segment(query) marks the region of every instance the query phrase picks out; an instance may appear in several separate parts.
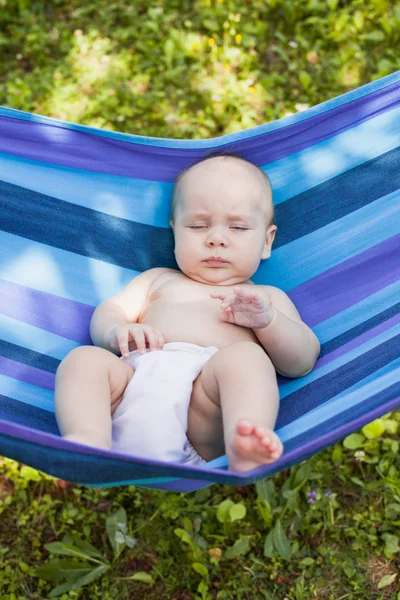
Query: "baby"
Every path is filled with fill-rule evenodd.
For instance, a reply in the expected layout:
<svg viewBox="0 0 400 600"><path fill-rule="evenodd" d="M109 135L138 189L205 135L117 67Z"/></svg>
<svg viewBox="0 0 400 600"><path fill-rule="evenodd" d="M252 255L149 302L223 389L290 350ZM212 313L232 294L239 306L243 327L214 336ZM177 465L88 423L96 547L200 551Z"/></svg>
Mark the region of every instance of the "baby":
<svg viewBox="0 0 400 600"><path fill-rule="evenodd" d="M231 471L246 471L277 460L283 452L282 443L274 431L279 402L276 372L288 377L301 377L312 370L320 351L319 342L310 328L303 322L289 297L277 287L254 284L250 278L258 269L260 261L269 258L277 227L273 223L272 190L267 176L253 164L235 155L213 155L200 161L179 175L174 189L170 224L174 232L176 261L180 270L153 268L138 275L119 293L96 307L89 329L94 346L76 347L60 364L56 374L55 412L61 434L69 440L151 459L197 465L226 453Z"/></svg>

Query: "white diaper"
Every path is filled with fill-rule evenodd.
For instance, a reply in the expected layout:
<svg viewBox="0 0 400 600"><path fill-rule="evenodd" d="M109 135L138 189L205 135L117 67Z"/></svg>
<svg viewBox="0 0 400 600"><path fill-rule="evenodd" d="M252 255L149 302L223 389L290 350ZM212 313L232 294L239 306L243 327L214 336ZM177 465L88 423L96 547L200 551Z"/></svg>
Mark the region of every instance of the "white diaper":
<svg viewBox="0 0 400 600"><path fill-rule="evenodd" d="M123 399L115 411L112 420L112 449L136 456L155 460L191 464L201 464L205 462L192 447L186 436L188 424L188 409L194 381L197 377L210 357L218 351L217 347L205 347L185 342L171 342L164 344L163 350L147 351L142 355L137 350L130 353L128 358L121 358L135 369L135 373L124 393Z"/></svg>

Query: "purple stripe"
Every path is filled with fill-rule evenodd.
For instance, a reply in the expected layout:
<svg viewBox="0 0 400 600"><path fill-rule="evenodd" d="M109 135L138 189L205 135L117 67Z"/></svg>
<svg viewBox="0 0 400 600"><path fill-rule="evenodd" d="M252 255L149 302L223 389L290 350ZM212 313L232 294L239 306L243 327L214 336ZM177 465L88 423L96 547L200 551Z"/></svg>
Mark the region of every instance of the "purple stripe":
<svg viewBox="0 0 400 600"><path fill-rule="evenodd" d="M399 314L373 328L340 347L318 360L316 364L315 370L331 362L341 356L347 353L391 328L400 323L400 314Z"/></svg>
<svg viewBox="0 0 400 600"><path fill-rule="evenodd" d="M170 148L127 142L87 132L74 130L55 123L50 125L1 116L0 123L2 134L0 141L0 152L72 168L157 181L172 181L178 172L190 165L207 152L207 146L199 149ZM396 83L330 110L271 132L257 134L253 133L252 137L230 143L225 141L225 136L219 137L219 147L228 147L233 150L243 153L244 157L258 165L263 165L285 157L324 140L400 105L400 83Z"/></svg>
<svg viewBox="0 0 400 600"><path fill-rule="evenodd" d="M289 295L294 303L299 309L304 321L311 327L354 305L378 291L399 280L400 272L400 233L342 263L290 291Z"/></svg>
<svg viewBox="0 0 400 600"><path fill-rule="evenodd" d="M345 437L354 431L358 430L368 423L388 412L397 409L400 404L400 396L336 428L327 434L295 449L284 453L280 459L271 465L261 467L253 471L249 477L248 473L231 472L220 469L210 469L205 466L195 467L179 465L179 470L187 472L188 479L201 473L202 479L199 483L207 482L207 474L218 475L218 482L241 485L246 481L252 483L264 476L271 476L309 456ZM46 446L50 448L79 452L83 454L90 454L106 458L112 458L133 463L138 462L132 457L124 456L113 452L85 446L68 441L59 436L31 429L27 427L0 420L0 433L16 439L20 438L29 442ZM158 463L141 459L140 463L158 465ZM177 467L175 463L163 463L163 466Z"/></svg>
<svg viewBox="0 0 400 600"><path fill-rule="evenodd" d="M46 371L0 356L0 373L19 381L30 384L53 391L55 386L55 375Z"/></svg>
<svg viewBox="0 0 400 600"><path fill-rule="evenodd" d="M28 442L34 443L61 450L107 458L116 459L134 464L136 464L139 459L141 464L163 468L166 467L187 473L187 478L193 478L194 475L201 475L202 477L208 473L218 473L222 475L227 474L226 470L215 468L207 468L207 465L201 467L171 462L161 462L142 458L138 459L131 455L120 453L110 450L104 450L99 448L86 446L67 440L60 436L53 434L33 429L29 427L0 419L0 433L16 439L20 438ZM159 477L174 477L174 474L164 474ZM238 477L245 478L247 473L238 473Z"/></svg>
<svg viewBox="0 0 400 600"><path fill-rule="evenodd" d="M54 295L3 280L0 280L0 313L20 321L82 344L91 344L89 332L89 324L94 308L88 305L59 297Z"/></svg>

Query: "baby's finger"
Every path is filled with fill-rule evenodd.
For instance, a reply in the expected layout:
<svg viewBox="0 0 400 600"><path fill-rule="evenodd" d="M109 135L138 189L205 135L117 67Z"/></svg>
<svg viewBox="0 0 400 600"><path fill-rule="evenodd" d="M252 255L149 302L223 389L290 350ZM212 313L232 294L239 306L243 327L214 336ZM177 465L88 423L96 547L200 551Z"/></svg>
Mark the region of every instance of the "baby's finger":
<svg viewBox="0 0 400 600"><path fill-rule="evenodd" d="M236 297L240 298L241 302L246 303L251 303L252 299L255 295L254 293L250 292L238 287L234 287L234 291L235 297Z"/></svg>
<svg viewBox="0 0 400 600"><path fill-rule="evenodd" d="M136 329L132 331L130 331L131 335L135 342L137 347L138 351L142 354L146 352L146 344L145 337L143 329Z"/></svg>
<svg viewBox="0 0 400 600"><path fill-rule="evenodd" d="M241 300L237 298L234 294L228 294L221 304L221 309L226 309L231 306L233 305L241 302Z"/></svg>
<svg viewBox="0 0 400 600"><path fill-rule="evenodd" d="M147 339L149 345L150 351L153 351L158 349L158 333L152 328L150 328L145 330L145 335Z"/></svg>
<svg viewBox="0 0 400 600"><path fill-rule="evenodd" d="M157 331L158 341L158 348L162 350L165 343L164 337L160 331Z"/></svg>
<svg viewBox="0 0 400 600"><path fill-rule="evenodd" d="M228 293L223 291L214 291L210 293L210 296L214 298L223 300L223 299L227 297Z"/></svg>
<svg viewBox="0 0 400 600"><path fill-rule="evenodd" d="M128 336L126 331L125 333L121 333L117 335L118 346L122 356L127 357L129 356L128 340Z"/></svg>

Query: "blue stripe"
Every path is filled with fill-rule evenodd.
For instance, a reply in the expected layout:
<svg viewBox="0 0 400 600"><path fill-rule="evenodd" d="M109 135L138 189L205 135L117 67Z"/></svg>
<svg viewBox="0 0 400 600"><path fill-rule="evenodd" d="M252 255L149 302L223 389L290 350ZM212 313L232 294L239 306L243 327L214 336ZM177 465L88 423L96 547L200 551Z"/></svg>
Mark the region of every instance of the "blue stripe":
<svg viewBox="0 0 400 600"><path fill-rule="evenodd" d="M357 326L350 329L344 333L333 338L321 346L320 358L332 352L381 324L387 321L392 317L400 313L400 302L366 320Z"/></svg>
<svg viewBox="0 0 400 600"><path fill-rule="evenodd" d="M3 355L33 366L38 366L37 361L40 365L43 356L48 360L48 365L57 363L64 358L66 354L80 345L77 343L52 333L11 318L0 315L0 356ZM37 357L32 361L27 359L28 356ZM52 368L43 369L52 372Z"/></svg>
<svg viewBox="0 0 400 600"><path fill-rule="evenodd" d="M336 416L343 423L345 419L340 416L346 413L352 413L356 414L357 406L361 405L369 398L377 394L399 382L400 368L400 358L386 365L381 369L373 373L355 385L348 388L336 396L324 402L313 410L299 417L278 430L279 436L283 442L289 439L295 438L305 432L310 431L313 427L321 425Z"/></svg>
<svg viewBox="0 0 400 600"><path fill-rule="evenodd" d="M270 259L261 263L257 272L251 279L257 284L269 284L288 291L351 258L388 239L398 233L399 229L398 223L400 219L400 190L396 191L369 204L310 233L279 247L274 248ZM280 222L287 218L287 210L280 218ZM277 241L280 234L280 226L278 225Z"/></svg>
<svg viewBox="0 0 400 600"><path fill-rule="evenodd" d="M282 399L280 412L277 423L278 428L296 419L325 402L369 376L391 362L398 358L400 342L400 334L368 351L331 372L313 381Z"/></svg>
<svg viewBox="0 0 400 600"><path fill-rule="evenodd" d="M400 281L390 285L371 295L364 300L339 313L312 328L317 336L321 344L323 344L337 336L342 334L363 323L364 320L377 315L380 310L385 310L396 304L400 294Z"/></svg>
<svg viewBox="0 0 400 600"><path fill-rule="evenodd" d="M68 203L4 182L0 184L0 196L8 200L1 206L3 228L10 233L103 261L139 271L159 266L177 269L173 251L173 237L172 230L157 228L119 218ZM276 217L278 232L275 249L327 225L400 188L400 148L352 170L308 191L306 196L300 195L276 207ZM271 258L270 266L266 264L262 269L274 269L274 263ZM370 172L379 173L379 179L375 175L372 186ZM141 252L133 252L136 247L142 248ZM53 227L46 226L50 220Z"/></svg>
<svg viewBox="0 0 400 600"><path fill-rule="evenodd" d="M0 395L0 420L2 420L14 423L37 430L52 434L59 435L59 431L54 414L46 410L37 407L33 405L17 401L13 398L4 395Z"/></svg>
<svg viewBox="0 0 400 600"><path fill-rule="evenodd" d="M279 204L294 196L296 196L370 160L398 147L400 142L400 109L396 108L382 115L376 116L367 121L301 151L263 166L271 182L274 192L274 205Z"/></svg>
<svg viewBox="0 0 400 600"><path fill-rule="evenodd" d="M393 385L384 388L378 392L372 395L365 395L357 404L353 404L346 410L337 414L332 413L332 417L325 420L316 419L314 428L309 427L310 423L303 427L301 422L298 430L291 425L284 429L283 437L289 436L293 433L295 437L290 437L289 443L285 443L285 450L290 450L296 448L300 448L307 444L312 440L324 439L326 435L336 431L345 424L350 424L350 430L345 434L348 435L353 431L360 429L360 424L355 428L352 423L363 417L365 424L371 421L369 413L379 408L379 416L385 415L388 411L387 405L394 400L400 398L400 382L396 381ZM334 441L330 440L329 444L325 445L321 444L320 450L344 437L339 435ZM378 419L378 414L373 417ZM396 404L399 405L399 399Z"/></svg>
<svg viewBox="0 0 400 600"><path fill-rule="evenodd" d="M170 148L198 149L218 147L225 144L260 136L325 113L358 99L364 97L400 81L400 71L353 90L295 115L283 118L271 123L236 133L229 134L225 136L206 140L180 140L149 137L113 132L71 123L65 121L24 112L0 106L0 116L2 116L39 123L47 124L108 138L133 143L157 147Z"/></svg>
<svg viewBox="0 0 400 600"><path fill-rule="evenodd" d="M0 231L0 262L8 267L3 276L10 282L47 293L95 307L101 302L121 291L140 272L130 269L126 269L106 262L67 251L11 234Z"/></svg>
<svg viewBox="0 0 400 600"><path fill-rule="evenodd" d="M50 373L55 374L58 367L61 361L50 356L4 341L0 339L0 356L5 356L9 359Z"/></svg>
<svg viewBox="0 0 400 600"><path fill-rule="evenodd" d="M324 378L330 378L334 379L334 373L338 372L342 368L347 364L352 363L356 364L363 356L396 338L400 333L400 323L381 333L357 347L331 361L331 362L316 369L306 376L301 378L293 379L286 379L287 383L283 383L280 388L280 394L282 399L295 394L309 385L311 385Z"/></svg>
<svg viewBox="0 0 400 600"><path fill-rule="evenodd" d="M169 208L173 184L169 182L150 181L69 168L0 153L0 167L1 179L8 182L82 206L92 208L111 215L154 226L168 228ZM400 108L378 116L349 130L342 132L307 149L264 166L273 187L275 205L322 183L333 177L397 147L400 139ZM64 183L60 187L60 177Z"/></svg>
<svg viewBox="0 0 400 600"><path fill-rule="evenodd" d="M377 158L370 160L311 189L290 199L276 207L276 222L278 226L279 234L276 239L275 248L282 246L348 215L384 196L391 194L400 188L400 147Z"/></svg>
<svg viewBox="0 0 400 600"><path fill-rule="evenodd" d="M159 266L177 268L173 252L173 235L172 230L161 229L119 218L86 208L77 206L6 182L0 182L0 209L2 216L2 228L7 232L65 250L128 268L141 271Z"/></svg>
<svg viewBox="0 0 400 600"><path fill-rule="evenodd" d="M0 374L0 387L2 394L24 404L25 406L22 410L30 410L26 407L31 406L53 413L54 411L54 392L37 386L16 380L10 377L6 376Z"/></svg>
<svg viewBox="0 0 400 600"><path fill-rule="evenodd" d="M163 228L169 228L169 210L173 185L172 183L144 180L83 170L79 170L0 153L0 180L69 202L75 205L93 209L113 216Z"/></svg>

